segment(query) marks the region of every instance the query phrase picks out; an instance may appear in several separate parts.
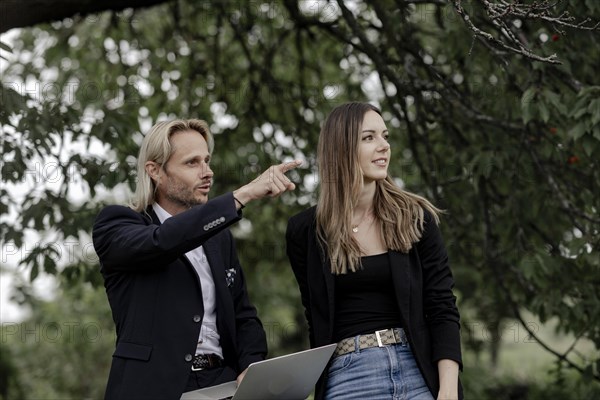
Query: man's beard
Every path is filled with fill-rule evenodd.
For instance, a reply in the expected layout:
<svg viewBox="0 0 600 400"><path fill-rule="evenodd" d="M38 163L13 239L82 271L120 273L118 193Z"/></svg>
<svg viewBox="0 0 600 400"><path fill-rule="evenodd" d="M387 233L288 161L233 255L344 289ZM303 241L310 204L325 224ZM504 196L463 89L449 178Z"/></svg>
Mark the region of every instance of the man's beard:
<svg viewBox="0 0 600 400"><path fill-rule="evenodd" d="M194 206L204 204L206 200L200 199L194 196L194 189L190 189L184 184L171 178L168 178L167 186L167 190L165 196L169 200L174 203L178 204L186 208L190 208Z"/></svg>

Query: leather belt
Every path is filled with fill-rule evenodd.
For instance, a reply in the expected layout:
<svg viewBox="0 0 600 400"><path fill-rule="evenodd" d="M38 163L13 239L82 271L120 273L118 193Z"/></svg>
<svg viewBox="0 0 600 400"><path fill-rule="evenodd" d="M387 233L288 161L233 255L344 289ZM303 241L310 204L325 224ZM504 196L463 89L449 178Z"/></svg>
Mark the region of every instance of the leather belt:
<svg viewBox="0 0 600 400"><path fill-rule="evenodd" d="M224 366L224 360L216 354L198 354L193 357L191 371L197 371L215 368Z"/></svg>
<svg viewBox="0 0 600 400"><path fill-rule="evenodd" d="M387 345L408 343L406 335L402 328L395 328L391 329L380 330L370 334L359 335L359 349L364 349L374 347L382 347ZM356 350L355 341L355 337L351 337L341 340L338 344L332 356L335 357L352 352Z"/></svg>

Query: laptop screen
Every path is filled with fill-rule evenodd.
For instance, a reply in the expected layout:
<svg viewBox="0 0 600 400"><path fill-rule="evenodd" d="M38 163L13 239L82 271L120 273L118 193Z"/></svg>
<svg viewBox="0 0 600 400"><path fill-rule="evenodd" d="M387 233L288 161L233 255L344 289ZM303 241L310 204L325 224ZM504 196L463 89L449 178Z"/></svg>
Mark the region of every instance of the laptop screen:
<svg viewBox="0 0 600 400"><path fill-rule="evenodd" d="M180 400L219 400L229 398L236 400L245 400L258 399L262 400L289 399L306 399L312 391L318 379L335 350L336 343L324 346L286 355L254 363L250 365L243 380L237 390L235 381L199 390L184 393Z"/></svg>

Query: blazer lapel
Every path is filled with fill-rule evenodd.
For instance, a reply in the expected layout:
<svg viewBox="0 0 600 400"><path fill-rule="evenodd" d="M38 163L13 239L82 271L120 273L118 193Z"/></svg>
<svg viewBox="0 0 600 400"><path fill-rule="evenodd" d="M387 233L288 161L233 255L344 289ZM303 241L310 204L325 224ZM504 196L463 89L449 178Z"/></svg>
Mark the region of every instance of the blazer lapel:
<svg viewBox="0 0 600 400"><path fill-rule="evenodd" d="M390 260L392 280L394 285L397 302L400 310L402 320L407 325L403 328L407 329L410 325L410 285L411 279L410 272L409 255L390 250L388 254Z"/></svg>
<svg viewBox="0 0 600 400"><path fill-rule="evenodd" d="M214 240L209 239L203 244L203 248L212 272L213 279L215 287L217 306L217 310L226 310L223 312L227 313L227 310L233 310L233 303L226 284L226 274L221 257L218 252L217 245ZM217 324L226 323L231 319L225 318L218 318L219 312L217 312ZM227 332L234 332L233 326L227 326ZM219 332L224 332L219 325Z"/></svg>
<svg viewBox="0 0 600 400"><path fill-rule="evenodd" d="M219 300L231 299L231 296L227 293L226 276L226 272L223 266L223 261L218 253L218 250L213 240L208 240L203 244L203 248L209 263L212 272L216 293Z"/></svg>
<svg viewBox="0 0 600 400"><path fill-rule="evenodd" d="M328 303L329 319L329 339L333 338L335 307L335 286L334 277L331 271L331 263L323 248L319 245L314 228L310 232L311 232L312 240L308 241L314 245L313 251L310 252L311 256L309 261L309 265L322 265L322 273L325 284Z"/></svg>
<svg viewBox="0 0 600 400"><path fill-rule="evenodd" d="M179 257L189 269L195 278L199 288L200 292L200 298L202 298L201 289L201 285L200 280L196 272L194 267L191 262L185 254L184 254ZM152 223L156 225L161 225L160 219L158 217L152 206L151 205L146 208L146 214L141 214L146 217L149 216Z"/></svg>

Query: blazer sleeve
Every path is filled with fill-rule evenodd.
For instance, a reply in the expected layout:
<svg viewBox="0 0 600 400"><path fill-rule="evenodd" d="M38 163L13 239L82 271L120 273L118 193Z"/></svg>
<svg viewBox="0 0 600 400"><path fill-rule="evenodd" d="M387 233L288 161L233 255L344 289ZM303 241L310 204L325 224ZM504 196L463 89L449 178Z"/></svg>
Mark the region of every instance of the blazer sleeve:
<svg viewBox="0 0 600 400"><path fill-rule="evenodd" d="M449 265L449 261L439 228L430 213L425 212L424 230L421 239L417 244L417 249L423 272L424 313L432 338L432 360L435 364L442 359L450 359L456 361L462 370L462 363L460 337L460 319L458 310L456 306L456 298L453 293L454 281Z"/></svg>
<svg viewBox="0 0 600 400"><path fill-rule="evenodd" d="M233 297L235 313L236 333L236 346L238 353L238 361L241 371L244 371L251 363L264 360L267 354L267 344L265 331L259 318L258 317L256 308L251 304L246 285L244 274L238 258L233 237L229 231L227 231L228 235L230 254L230 260L233 260L235 272L233 282L234 286L233 291Z"/></svg>
<svg viewBox="0 0 600 400"><path fill-rule="evenodd" d="M130 270L138 270L167 265L185 253L201 245L207 240L240 219L242 215L236 211L232 193L227 193L170 218L160 225L153 224L149 217L123 206L109 206L103 209L97 217L93 228L92 237L95 250L103 266L107 271Z"/></svg>
<svg viewBox="0 0 600 400"><path fill-rule="evenodd" d="M309 336L309 340L311 347L315 347L315 342L314 333L312 325L310 294L308 286L307 268L308 236L308 231L310 224L304 223L306 221L299 221L299 217L292 217L288 222L286 233L286 252L291 266L300 290L301 299L305 312L305 316L308 324Z"/></svg>

